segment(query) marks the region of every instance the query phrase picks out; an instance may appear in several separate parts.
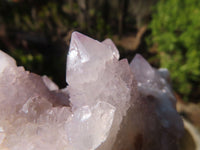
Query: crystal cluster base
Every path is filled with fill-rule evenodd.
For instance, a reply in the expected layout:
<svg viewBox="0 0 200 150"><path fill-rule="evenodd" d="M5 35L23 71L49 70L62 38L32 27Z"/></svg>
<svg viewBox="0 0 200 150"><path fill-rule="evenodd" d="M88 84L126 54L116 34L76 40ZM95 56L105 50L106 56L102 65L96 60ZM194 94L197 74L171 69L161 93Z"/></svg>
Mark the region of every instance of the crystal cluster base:
<svg viewBox="0 0 200 150"><path fill-rule="evenodd" d="M97 41L77 32L73 32L69 52L67 58L66 81L69 85L64 89L59 89L57 85L46 76L41 76L25 71L23 67L17 67L15 60L0 50L0 149L3 150L178 150L178 141L182 134L183 130L183 124L181 118L176 110L176 101L169 83L170 81L169 74L166 69L154 69L150 65L141 55L137 54L129 65L126 59L119 60L119 53L113 42L109 38L102 42Z"/></svg>

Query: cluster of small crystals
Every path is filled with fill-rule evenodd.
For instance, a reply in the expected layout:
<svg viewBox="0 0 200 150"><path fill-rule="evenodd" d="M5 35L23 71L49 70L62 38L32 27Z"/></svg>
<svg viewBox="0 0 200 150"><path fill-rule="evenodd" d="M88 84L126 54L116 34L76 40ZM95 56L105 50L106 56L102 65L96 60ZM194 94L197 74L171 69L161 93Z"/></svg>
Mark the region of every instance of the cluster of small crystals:
<svg viewBox="0 0 200 150"><path fill-rule="evenodd" d="M129 66L126 59L119 60L119 54L117 49L110 39L100 42L90 38L77 32L73 32L67 59L67 73L66 80L68 85L65 89L61 89L46 76L41 77L35 74L25 71L23 67L17 67L15 60L0 50L0 149L3 150L98 150L136 150L140 149L147 150L176 150L178 145L178 141L183 131L183 126L182 121L175 108L176 101L169 84L170 80L168 71L164 69L157 70L151 67L146 60L137 54Z"/></svg>

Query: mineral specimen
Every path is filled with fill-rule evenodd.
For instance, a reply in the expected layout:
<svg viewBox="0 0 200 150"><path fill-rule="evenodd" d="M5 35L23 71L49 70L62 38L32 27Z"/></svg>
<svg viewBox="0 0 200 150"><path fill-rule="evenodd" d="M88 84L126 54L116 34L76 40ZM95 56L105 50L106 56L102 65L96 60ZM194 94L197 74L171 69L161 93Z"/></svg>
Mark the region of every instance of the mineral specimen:
<svg viewBox="0 0 200 150"><path fill-rule="evenodd" d="M25 71L23 67L17 67L14 59L0 50L0 149L7 150L174 150L178 149L178 141L182 134L183 130L182 120L176 111L176 101L169 83L170 81L168 70L157 70L151 67L143 57L137 54L129 66L127 59L119 60L119 54L117 49L113 42L109 39L99 42L77 32L73 32L69 52L67 58L67 72L66 79L68 86L64 89L59 89L57 85L46 76L41 77L35 74Z"/></svg>

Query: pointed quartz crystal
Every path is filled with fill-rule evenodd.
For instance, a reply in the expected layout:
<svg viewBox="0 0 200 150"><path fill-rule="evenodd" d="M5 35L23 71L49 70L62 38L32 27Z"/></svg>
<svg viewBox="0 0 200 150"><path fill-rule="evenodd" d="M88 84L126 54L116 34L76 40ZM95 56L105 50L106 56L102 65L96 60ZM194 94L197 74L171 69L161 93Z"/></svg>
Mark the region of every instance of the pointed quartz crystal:
<svg viewBox="0 0 200 150"><path fill-rule="evenodd" d="M16 64L15 60L11 57L5 53L1 51L0 52L0 75L1 75L5 68L12 66L15 66Z"/></svg>
<svg viewBox="0 0 200 150"><path fill-rule="evenodd" d="M107 45L103 44L98 41L77 32L73 32L72 34L69 52L68 51L67 64L67 83L70 84L74 85L92 81L96 80L98 78L98 74L104 69L105 63L113 58L113 55L116 55L114 51L114 54L112 49L107 48Z"/></svg>
<svg viewBox="0 0 200 150"><path fill-rule="evenodd" d="M181 118L177 112L175 106L176 102L176 98L173 94L173 92L167 83L168 77L168 73L166 69L161 69L163 70L158 71L150 66L150 65L141 55L137 54L130 64L133 73L137 83L138 89L138 93L141 95L137 98L141 101L136 106L143 108L145 108L147 113L148 117L143 116L143 122L147 124L146 129L142 129L143 131L147 130L143 138L145 141L145 136L152 140L146 140L152 143L156 143L154 148L153 144L149 150L151 149L174 150L178 150L177 142L180 138L183 132L183 123ZM155 133L153 134L161 137L157 139L149 138L151 134L151 130ZM148 128L150 124L152 129ZM141 112L145 114L145 110ZM149 120L151 117L152 121ZM157 122L157 124L154 123Z"/></svg>
<svg viewBox="0 0 200 150"><path fill-rule="evenodd" d="M111 49L114 57L118 59L119 59L119 53L117 48L111 39L106 39L103 41L101 42L106 45L108 48L109 49Z"/></svg>
<svg viewBox="0 0 200 150"><path fill-rule="evenodd" d="M24 67L17 67L14 59L0 50L0 149L13 150L42 150L46 149L51 150L137 150L177 150L177 144L183 130L183 126L182 121L176 110L176 101L169 83L169 75L167 70L158 70L153 68L141 55L137 54L129 66L128 62L125 58L119 61L119 53L113 42L109 39L100 42L82 34L73 31L69 51L67 58L66 80L69 85L64 89L58 89L58 86L46 76L42 77L24 70Z"/></svg>

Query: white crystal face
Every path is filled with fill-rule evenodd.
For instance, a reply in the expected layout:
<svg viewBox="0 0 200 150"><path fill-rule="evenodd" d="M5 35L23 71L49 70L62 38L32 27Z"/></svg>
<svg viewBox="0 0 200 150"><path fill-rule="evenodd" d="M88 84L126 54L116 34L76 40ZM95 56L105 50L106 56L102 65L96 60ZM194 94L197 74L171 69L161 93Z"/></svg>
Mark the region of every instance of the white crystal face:
<svg viewBox="0 0 200 150"><path fill-rule="evenodd" d="M100 43L100 42L90 38L77 32L73 32L72 35L69 52L68 51L67 64L67 79L68 84L74 85L80 85L80 84L96 80L101 71L103 71L105 63L110 60L113 59L113 55L117 54L113 53L113 49L107 47L107 45Z"/></svg>
<svg viewBox="0 0 200 150"><path fill-rule="evenodd" d="M0 74L2 74L2 73L6 67L13 66L17 65L16 64L15 60L11 57L4 53L5 52L0 51Z"/></svg>
<svg viewBox="0 0 200 150"><path fill-rule="evenodd" d="M119 54L118 50L114 44L111 39L106 39L103 41L101 42L106 45L108 49L111 49L112 51L113 56L117 59L119 59Z"/></svg>
<svg viewBox="0 0 200 150"><path fill-rule="evenodd" d="M148 62L146 62L142 56L138 54L136 54L136 55L130 64L130 66L132 69L134 73L135 77L138 82L138 85L143 84L149 85L151 83L155 83L153 82L157 79L155 79L155 73L153 69Z"/></svg>
<svg viewBox="0 0 200 150"><path fill-rule="evenodd" d="M17 67L14 60L11 57L0 51L1 56L0 63L1 68L4 67L3 72L0 73L0 117L0 149L13 150L35 150L50 149L48 150L62 149L67 146L66 134L63 129L67 119L71 114L69 107L53 107L53 102L57 103L60 99L59 95L54 95L47 87L44 83L41 77L32 73L25 71L23 67Z"/></svg>
<svg viewBox="0 0 200 150"><path fill-rule="evenodd" d="M157 70L151 67L149 63L140 55L136 55L130 65L126 59L119 60L119 53L113 42L109 38L101 42L97 41L77 32L73 32L67 59L66 81L70 84L65 89L59 89L57 85L46 76L41 77L35 74L25 71L23 67L17 67L14 59L0 50L0 149L7 150L140 150L178 150L177 142L181 136L183 129L182 121L175 108L176 100L169 82L170 80L168 71L163 69Z"/></svg>
<svg viewBox="0 0 200 150"><path fill-rule="evenodd" d="M97 148L101 143L105 141L108 135L113 121L115 109L115 107L114 107L108 103L104 102L98 102L97 104L92 107L88 106L84 106L76 110L73 115L69 118L68 123L66 126L66 128L68 135L70 143L73 145L73 150L79 150L77 149L86 150L93 150Z"/></svg>
<svg viewBox="0 0 200 150"><path fill-rule="evenodd" d="M45 75L43 76L42 77L43 81L50 91L59 90L59 88L55 83L50 80L52 79L50 79Z"/></svg>

